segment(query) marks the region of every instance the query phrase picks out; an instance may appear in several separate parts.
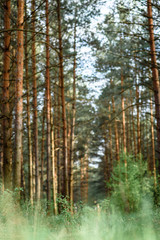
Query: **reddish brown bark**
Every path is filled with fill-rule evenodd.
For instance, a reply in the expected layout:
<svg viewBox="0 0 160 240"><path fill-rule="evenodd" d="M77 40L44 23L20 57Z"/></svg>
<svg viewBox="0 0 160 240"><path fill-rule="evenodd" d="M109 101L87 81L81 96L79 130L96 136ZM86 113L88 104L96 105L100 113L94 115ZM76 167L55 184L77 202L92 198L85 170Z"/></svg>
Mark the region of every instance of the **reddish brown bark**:
<svg viewBox="0 0 160 240"><path fill-rule="evenodd" d="M51 200L51 178L50 174L51 166L51 129L51 121L50 123L51 117L51 109L50 90L50 70L49 72L50 62L49 45L49 17L48 4L48 0L46 0L46 7L45 11L46 15L46 101L46 110L47 128L47 198L48 204ZM49 203L48 206L50 206Z"/></svg>
<svg viewBox="0 0 160 240"><path fill-rule="evenodd" d="M59 45L59 63L60 77L61 95L62 113L63 132L63 157L64 175L64 184L63 188L64 188L62 192L64 196L68 196L69 192L68 179L68 163L67 144L67 126L66 115L65 98L64 83L64 79L63 60L63 49L62 40L61 21L61 5L60 0L57 0L57 8L58 26Z"/></svg>
<svg viewBox="0 0 160 240"><path fill-rule="evenodd" d="M124 103L124 97L122 92L121 96L121 100L122 110L122 121L123 135L123 150L126 155L126 137L125 122L125 118ZM122 91L124 91L123 86L124 79L123 74L123 72L121 72L121 83ZM127 164L126 160L125 162L125 166Z"/></svg>
<svg viewBox="0 0 160 240"><path fill-rule="evenodd" d="M42 133L41 146L41 199L43 199L43 191L44 175L44 152L45 136L45 110L46 112L45 103L46 102L44 99L44 104L42 114L42 131L41 129Z"/></svg>
<svg viewBox="0 0 160 240"><path fill-rule="evenodd" d="M157 144L158 162L158 172L160 175L160 92L159 75L157 63L156 56L155 42L154 37L154 29L152 13L152 2L151 0L147 0L148 12L148 22L149 26L150 42L151 55L152 71L152 76L154 93L155 103L155 109L157 124Z"/></svg>
<svg viewBox="0 0 160 240"><path fill-rule="evenodd" d="M22 145L23 117L23 59L24 55L23 42L23 33L24 13L24 1L22 0L18 0L18 27L21 31L17 31L17 70L16 89L16 126L15 145L15 154L14 183L14 187L16 188L20 188L21 184L21 165L22 149Z"/></svg>
<svg viewBox="0 0 160 240"><path fill-rule="evenodd" d="M10 100L9 88L10 84L10 47L11 35L9 31L4 32L4 57L3 78L3 86L2 90L3 98L3 113L4 117L3 122L3 165L4 185L5 190L6 189L10 189L10 191L12 187L11 174L11 135L12 131L10 123L10 119L11 117L9 100ZM7 0L5 0L4 7L4 27L6 30L10 29L11 6L11 1Z"/></svg>

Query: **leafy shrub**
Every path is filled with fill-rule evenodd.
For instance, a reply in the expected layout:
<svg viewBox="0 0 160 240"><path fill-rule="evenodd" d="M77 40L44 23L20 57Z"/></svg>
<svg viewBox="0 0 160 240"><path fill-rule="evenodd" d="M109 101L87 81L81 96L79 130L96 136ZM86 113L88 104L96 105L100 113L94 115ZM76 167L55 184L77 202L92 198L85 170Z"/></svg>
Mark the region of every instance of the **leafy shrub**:
<svg viewBox="0 0 160 240"><path fill-rule="evenodd" d="M112 175L112 180L111 185L113 191L112 194L111 199L111 203L118 207L120 210L129 212L134 211L136 211L140 209L142 202L143 199L147 198L152 199L153 195L153 179L149 176L147 174L147 162L143 161L141 156L139 156L139 158L135 160L135 157L130 155L126 155L122 154L120 158L120 163L115 166ZM125 162L124 164L126 158L127 163L127 167L125 167Z"/></svg>

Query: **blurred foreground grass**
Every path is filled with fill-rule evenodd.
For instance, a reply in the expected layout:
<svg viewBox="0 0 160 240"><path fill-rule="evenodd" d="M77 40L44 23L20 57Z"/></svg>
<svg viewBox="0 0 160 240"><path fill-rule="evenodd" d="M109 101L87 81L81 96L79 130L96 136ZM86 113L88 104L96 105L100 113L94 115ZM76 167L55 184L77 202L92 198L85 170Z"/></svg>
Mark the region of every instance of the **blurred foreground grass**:
<svg viewBox="0 0 160 240"><path fill-rule="evenodd" d="M152 208L151 204L144 202L140 211L135 213L120 213L116 208L112 206L105 199L100 209L98 210L94 207L81 206L79 210L72 216L67 209L63 209L63 213L58 216L47 216L44 208L35 206L34 211L29 205L22 206L21 210L15 203L10 193L6 192L0 195L0 240L62 240L86 240L139 240L160 240L160 212L158 208Z"/></svg>

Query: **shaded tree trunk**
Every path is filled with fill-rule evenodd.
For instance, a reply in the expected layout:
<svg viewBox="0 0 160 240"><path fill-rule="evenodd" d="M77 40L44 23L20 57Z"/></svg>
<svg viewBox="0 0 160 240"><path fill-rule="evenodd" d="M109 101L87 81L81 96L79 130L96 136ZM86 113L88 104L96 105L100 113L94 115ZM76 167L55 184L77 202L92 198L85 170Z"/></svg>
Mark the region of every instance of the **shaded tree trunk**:
<svg viewBox="0 0 160 240"><path fill-rule="evenodd" d="M30 94L29 81L28 64L28 43L27 32L25 32L25 77L26 83L27 101L27 128L28 146L28 182L29 198L32 205L33 203L33 187L32 182L33 178L32 171L32 149L31 134L30 117ZM25 3L25 27L26 31L28 29L27 18L27 6Z"/></svg>
<svg viewBox="0 0 160 240"><path fill-rule="evenodd" d="M154 132L154 126L153 113L152 98L151 96L150 105L151 119L150 118L151 124L151 138L152 154L152 171L154 178L154 185L156 189L157 181L156 172L156 168L155 153L155 145L154 141L155 143Z"/></svg>
<svg viewBox="0 0 160 240"><path fill-rule="evenodd" d="M36 56L35 33L35 0L32 0L32 65L33 83L33 114L34 112L33 121L34 139L34 148L35 166L35 182L36 192L35 190L36 195L36 199L39 200L40 198L40 187L39 170L39 166L38 147L38 125L37 106L37 89L36 70Z"/></svg>
<svg viewBox="0 0 160 240"><path fill-rule="evenodd" d="M141 141L140 128L140 124L139 109L139 88L137 84L136 86L136 97L137 111L137 153L140 154L141 152Z"/></svg>
<svg viewBox="0 0 160 240"><path fill-rule="evenodd" d="M60 0L57 0L57 8L58 26L59 45L59 55L60 77L61 95L62 113L63 131L63 157L64 175L64 187L63 185L64 190L62 192L64 196L68 196L69 192L68 179L68 163L67 144L67 126L66 115L65 98L64 83L64 79L63 60L63 49L62 40L61 21L61 15L60 10L61 12Z"/></svg>
<svg viewBox="0 0 160 240"><path fill-rule="evenodd" d="M75 136L75 128L76 110L76 18L77 12L75 9L75 17L74 34L74 47L73 45L74 50L74 54L73 69L73 91L72 114L71 132L71 140L70 157L70 189L70 193L71 209L71 213L73 210L73 200L74 202L73 195L74 197L73 190L73 174L74 158L74 154Z"/></svg>
<svg viewBox="0 0 160 240"><path fill-rule="evenodd" d="M152 13L152 4L151 0L147 0L148 14L148 22L149 26L150 42L151 56L152 72L152 76L154 93L155 103L155 109L157 124L157 138L158 144L157 142L158 162L158 172L160 175L160 91L159 76L157 62L156 57L156 53L154 35L154 29Z"/></svg>
<svg viewBox="0 0 160 240"><path fill-rule="evenodd" d="M11 156L11 135L12 131L10 122L11 118L10 105L9 103L10 99L9 89L10 83L10 51L11 33L7 30L4 34L4 57L3 78L3 86L2 90L3 104L3 113L4 117L3 122L3 161L4 188L6 189L10 189L11 191L12 186L11 173L12 175ZM11 1L7 0L5 0L4 7L4 26L5 30L11 29L10 28L11 8ZM20 44L20 42L17 43ZM20 51L19 54L21 54Z"/></svg>

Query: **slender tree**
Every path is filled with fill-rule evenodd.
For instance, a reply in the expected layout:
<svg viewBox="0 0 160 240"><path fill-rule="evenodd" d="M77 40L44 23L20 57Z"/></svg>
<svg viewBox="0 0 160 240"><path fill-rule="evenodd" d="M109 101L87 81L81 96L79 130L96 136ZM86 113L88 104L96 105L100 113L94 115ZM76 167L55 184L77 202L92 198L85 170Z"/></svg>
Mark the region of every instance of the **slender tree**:
<svg viewBox="0 0 160 240"><path fill-rule="evenodd" d="M59 47L59 69L60 81L61 95L62 113L63 131L63 158L64 176L64 187L63 194L64 196L68 196L69 192L69 187L68 182L69 184L68 177L68 160L67 141L67 127L66 112L65 99L64 82L64 78L63 59L63 50L62 39L61 20L61 4L60 0L57 0L57 11L58 25L58 29Z"/></svg>
<svg viewBox="0 0 160 240"><path fill-rule="evenodd" d="M38 145L38 122L37 103L37 88L36 69L36 45L35 40L36 42L35 35L35 20L36 22L35 13L35 0L32 0L32 38L32 66L33 84L33 112L34 114L33 119L34 137L34 151L35 169L35 175L36 199L39 200L40 198L40 186L39 169L39 164Z"/></svg>
<svg viewBox="0 0 160 240"><path fill-rule="evenodd" d="M158 145L157 143L158 161L158 172L160 175L160 92L159 75L158 68L157 64L156 53L154 35L154 27L152 13L152 2L151 0L147 0L148 14L148 21L149 27L150 41L151 57L151 61L152 67L151 65L152 71L152 77L154 94L155 102L155 110L157 122L157 137Z"/></svg>
<svg viewBox="0 0 160 240"><path fill-rule="evenodd" d="M11 163L12 162L11 157L11 135L12 131L10 121L11 117L10 108L10 102L9 104L10 98L9 90L10 82L10 52L11 38L11 34L8 30L10 29L11 7L11 1L7 0L5 0L4 7L4 24L5 30L7 30L4 34L4 57L3 78L3 89L2 87L3 95L3 113L4 117L3 122L3 158L4 164L3 162L4 180L4 185L5 189L11 189L12 187L11 174L12 174Z"/></svg>
<svg viewBox="0 0 160 240"><path fill-rule="evenodd" d="M16 88L16 126L15 145L15 157L14 176L14 187L16 188L20 188L21 184L21 165L22 149L23 121L23 59L24 55L23 42L23 34L24 14L24 1L22 0L18 0L18 24L17 39L17 69Z"/></svg>

